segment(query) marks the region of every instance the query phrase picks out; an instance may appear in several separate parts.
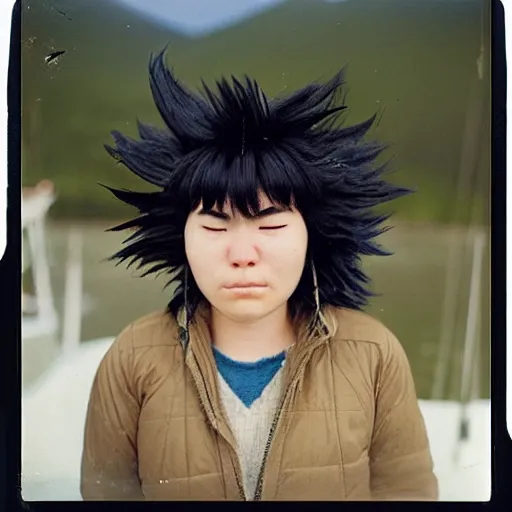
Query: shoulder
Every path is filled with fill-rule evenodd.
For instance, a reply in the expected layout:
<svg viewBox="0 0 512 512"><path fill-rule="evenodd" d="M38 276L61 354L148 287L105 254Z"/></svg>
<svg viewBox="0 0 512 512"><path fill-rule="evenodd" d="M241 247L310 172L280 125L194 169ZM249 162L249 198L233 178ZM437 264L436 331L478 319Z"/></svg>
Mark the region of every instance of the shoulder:
<svg viewBox="0 0 512 512"><path fill-rule="evenodd" d="M174 346L179 345L177 321L165 310L159 310L150 313L136 320L123 329L114 342L118 349L123 351L127 349L134 351L145 348L167 346Z"/></svg>
<svg viewBox="0 0 512 512"><path fill-rule="evenodd" d="M181 360L179 355L181 347L179 342L177 323L166 310L151 313L136 320L127 326L116 338L106 353L99 367L99 375L109 375L111 379L121 380L134 396L143 397L149 386L176 372L169 371L175 369Z"/></svg>
<svg viewBox="0 0 512 512"><path fill-rule="evenodd" d="M340 308L335 308L331 312L336 321L337 327L330 340L332 362L341 372L355 390L360 399L364 401L365 396L368 404L375 399L379 399L381 404L383 398L388 397L391 403L397 397L403 394L414 393L414 382L408 358L403 347L397 338L384 323L368 314L360 311Z"/></svg>
<svg viewBox="0 0 512 512"><path fill-rule="evenodd" d="M328 311L334 320L335 328L331 340L334 346L341 352L347 349L377 357L376 363L387 361L394 358L402 359L404 355L403 347L392 331L381 321L365 312L346 308L337 308L331 307Z"/></svg>
<svg viewBox="0 0 512 512"><path fill-rule="evenodd" d="M332 338L338 341L356 341L369 343L379 345L385 344L390 332L386 325L381 321L374 317L362 311L345 308L336 308L332 307L328 310L330 315L334 318L336 327Z"/></svg>

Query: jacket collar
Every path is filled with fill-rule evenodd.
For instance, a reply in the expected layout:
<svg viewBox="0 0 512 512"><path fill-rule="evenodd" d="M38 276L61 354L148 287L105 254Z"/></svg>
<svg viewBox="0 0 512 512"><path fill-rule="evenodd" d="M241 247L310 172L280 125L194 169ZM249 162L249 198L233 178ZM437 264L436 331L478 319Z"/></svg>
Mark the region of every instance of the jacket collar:
<svg viewBox="0 0 512 512"><path fill-rule="evenodd" d="M187 364L196 376L196 384L202 388L203 395L209 399L203 404L206 409L210 408L209 414L219 420L219 414L223 409L219 392L217 370L211 346L210 317L210 309L209 305L202 303L197 308L186 330L185 315L181 310L178 316L178 323L180 327L182 345L184 350ZM316 335L305 335L300 339L288 350L284 372L284 390L291 386L300 375L299 369L303 367L313 352L320 344L328 342L329 338Z"/></svg>

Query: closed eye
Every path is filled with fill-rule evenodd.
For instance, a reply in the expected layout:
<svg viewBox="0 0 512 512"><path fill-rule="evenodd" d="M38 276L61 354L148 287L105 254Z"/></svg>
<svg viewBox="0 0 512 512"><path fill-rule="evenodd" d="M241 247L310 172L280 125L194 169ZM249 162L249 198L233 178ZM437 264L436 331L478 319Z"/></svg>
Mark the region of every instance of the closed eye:
<svg viewBox="0 0 512 512"><path fill-rule="evenodd" d="M287 226L288 225L281 225L279 226L268 226L258 228L261 230L276 230L281 229ZM222 232L227 230L224 228L214 228L206 226L203 226L204 229L211 232Z"/></svg>
<svg viewBox="0 0 512 512"><path fill-rule="evenodd" d="M258 229L265 230L275 230L283 228L287 226L288 225L281 225L279 226L275 226L261 227Z"/></svg>
<svg viewBox="0 0 512 512"><path fill-rule="evenodd" d="M202 227L208 231L215 232L219 232L226 231L226 229L224 228L213 228L205 226Z"/></svg>

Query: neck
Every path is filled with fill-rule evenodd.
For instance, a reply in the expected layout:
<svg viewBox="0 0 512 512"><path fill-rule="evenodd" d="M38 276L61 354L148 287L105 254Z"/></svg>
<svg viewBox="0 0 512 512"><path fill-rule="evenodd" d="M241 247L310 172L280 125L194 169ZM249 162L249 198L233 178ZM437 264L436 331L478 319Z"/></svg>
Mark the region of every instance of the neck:
<svg viewBox="0 0 512 512"><path fill-rule="evenodd" d="M211 321L210 326L213 345L220 351L234 360L250 362L275 355L287 349L295 343L295 334L288 315L287 306L283 307L258 320L247 322L237 321L225 316L213 307L211 309Z"/></svg>

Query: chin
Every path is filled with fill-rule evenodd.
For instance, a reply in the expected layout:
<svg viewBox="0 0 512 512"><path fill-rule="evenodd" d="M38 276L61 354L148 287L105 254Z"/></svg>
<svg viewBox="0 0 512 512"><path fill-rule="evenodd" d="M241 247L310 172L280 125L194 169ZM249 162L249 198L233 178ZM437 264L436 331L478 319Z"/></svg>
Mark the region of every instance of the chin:
<svg viewBox="0 0 512 512"><path fill-rule="evenodd" d="M260 301L254 300L241 300L230 304L223 304L216 308L220 313L236 322L246 323L256 321L267 316L277 309L277 307L273 307L268 304L264 304Z"/></svg>

